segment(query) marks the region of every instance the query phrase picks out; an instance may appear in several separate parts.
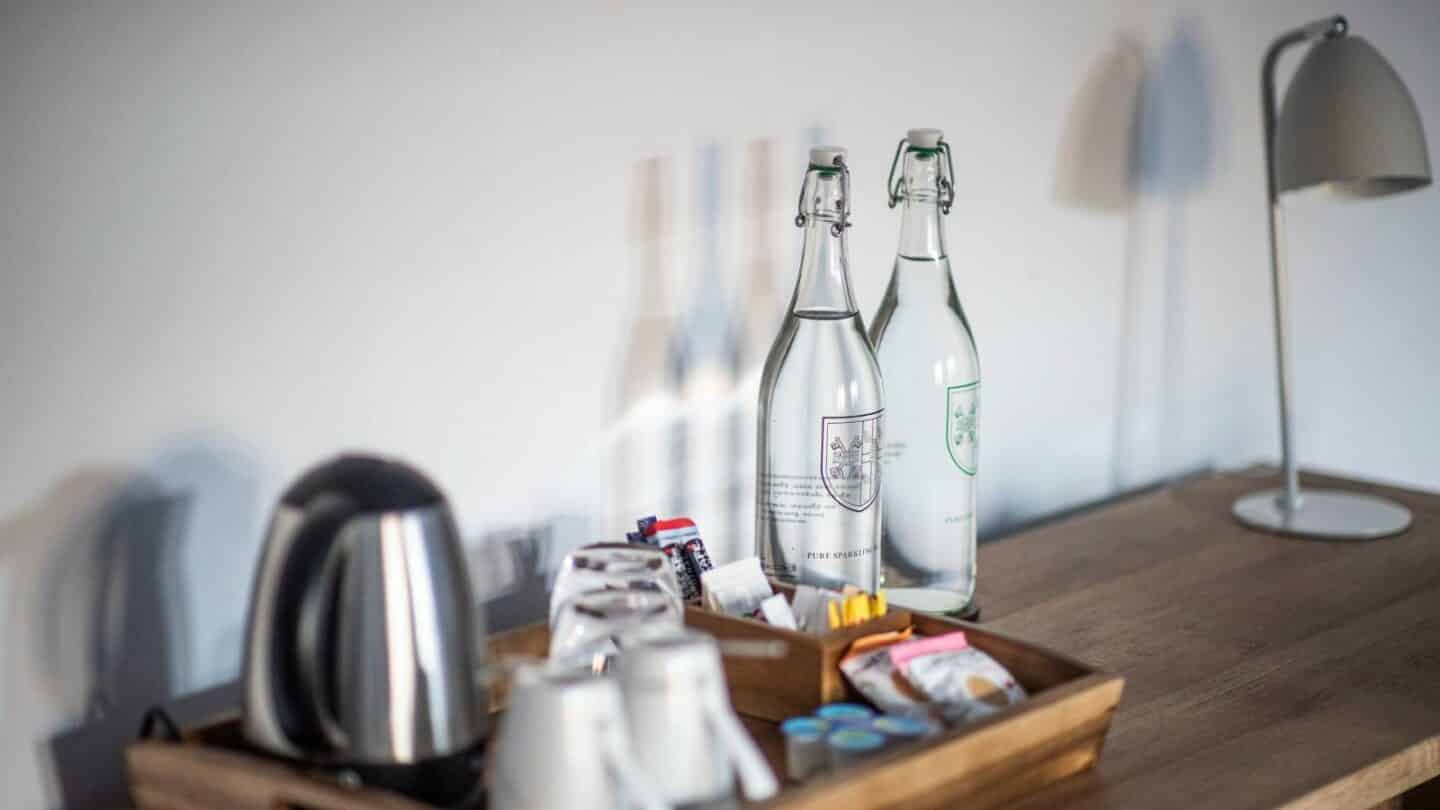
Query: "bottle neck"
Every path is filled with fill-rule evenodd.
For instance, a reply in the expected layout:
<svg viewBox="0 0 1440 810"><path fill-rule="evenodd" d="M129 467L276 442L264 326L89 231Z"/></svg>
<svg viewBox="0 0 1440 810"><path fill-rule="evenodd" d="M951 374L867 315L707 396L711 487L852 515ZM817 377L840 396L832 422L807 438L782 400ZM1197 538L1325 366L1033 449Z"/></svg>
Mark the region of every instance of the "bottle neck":
<svg viewBox="0 0 1440 810"><path fill-rule="evenodd" d="M903 210L898 253L901 257L922 260L939 260L947 257L941 213L940 171L941 167L940 152L933 150L912 148L905 154L903 177L900 189L900 205Z"/></svg>
<svg viewBox="0 0 1440 810"><path fill-rule="evenodd" d="M799 275L791 304L792 313L813 317L844 317L858 313L848 275L848 250L844 223L846 206L841 171L811 166L803 185L800 213L803 217L804 239Z"/></svg>
<svg viewBox="0 0 1440 810"><path fill-rule="evenodd" d="M631 213L631 242L635 249L634 257L638 267L638 289L631 294L638 303L638 312L648 315L655 315L663 312L666 305L664 260L667 237L667 224L662 191L665 166L659 159L652 159L639 164L635 183L636 195Z"/></svg>

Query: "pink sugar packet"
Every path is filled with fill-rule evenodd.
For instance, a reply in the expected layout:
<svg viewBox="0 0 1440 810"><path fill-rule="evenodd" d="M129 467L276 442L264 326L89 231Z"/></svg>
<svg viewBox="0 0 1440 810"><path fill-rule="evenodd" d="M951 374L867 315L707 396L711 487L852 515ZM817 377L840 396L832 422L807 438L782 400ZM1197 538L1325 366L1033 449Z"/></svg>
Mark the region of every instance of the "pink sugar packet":
<svg viewBox="0 0 1440 810"><path fill-rule="evenodd" d="M893 645L888 650L892 665L903 674L908 674L909 664L915 658L936 653L960 650L967 647L968 643L964 632L958 631L942 635L921 638Z"/></svg>

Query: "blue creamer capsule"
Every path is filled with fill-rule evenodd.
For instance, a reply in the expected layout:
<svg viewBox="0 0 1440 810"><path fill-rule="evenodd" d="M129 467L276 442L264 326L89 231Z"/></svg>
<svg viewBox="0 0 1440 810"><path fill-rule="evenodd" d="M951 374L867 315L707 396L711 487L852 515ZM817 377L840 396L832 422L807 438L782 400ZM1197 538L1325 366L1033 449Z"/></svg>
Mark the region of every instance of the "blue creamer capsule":
<svg viewBox="0 0 1440 810"><path fill-rule="evenodd" d="M816 713L817 717L828 721L837 727L848 726L859 726L868 725L875 716L874 710L857 703L829 703L819 708Z"/></svg>
<svg viewBox="0 0 1440 810"><path fill-rule="evenodd" d="M911 741L931 735L937 730L934 724L921 718L899 715L884 715L874 719L871 725L872 730L882 734L890 741L895 743Z"/></svg>
<svg viewBox="0 0 1440 810"><path fill-rule="evenodd" d="M802 782L821 774L827 769L829 761L825 741L830 725L827 721L812 717L793 717L781 723L780 730L785 739L787 775L793 781Z"/></svg>
<svg viewBox="0 0 1440 810"><path fill-rule="evenodd" d="M885 738L882 734L868 729L849 727L831 732L826 739L831 769L837 771L844 769L881 751L885 745Z"/></svg>

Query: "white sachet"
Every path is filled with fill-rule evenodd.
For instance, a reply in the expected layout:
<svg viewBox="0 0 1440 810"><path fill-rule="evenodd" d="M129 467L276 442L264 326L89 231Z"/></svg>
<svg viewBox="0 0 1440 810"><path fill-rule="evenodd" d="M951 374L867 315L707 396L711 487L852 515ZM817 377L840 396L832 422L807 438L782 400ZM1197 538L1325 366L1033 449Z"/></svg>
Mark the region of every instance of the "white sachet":
<svg viewBox="0 0 1440 810"><path fill-rule="evenodd" d="M773 626L790 630L797 630L796 618L789 603L782 594L777 593L767 598L761 603L760 610L766 622Z"/></svg>
<svg viewBox="0 0 1440 810"><path fill-rule="evenodd" d="M800 630L815 635L823 635L830 631L828 606L832 601L840 602L844 599L839 592L802 584L796 586L791 606Z"/></svg>
<svg viewBox="0 0 1440 810"><path fill-rule="evenodd" d="M750 616L758 610L762 602L771 596L774 592L764 575L758 558L751 557L738 560L702 573L701 577L702 601L710 610L736 616Z"/></svg>

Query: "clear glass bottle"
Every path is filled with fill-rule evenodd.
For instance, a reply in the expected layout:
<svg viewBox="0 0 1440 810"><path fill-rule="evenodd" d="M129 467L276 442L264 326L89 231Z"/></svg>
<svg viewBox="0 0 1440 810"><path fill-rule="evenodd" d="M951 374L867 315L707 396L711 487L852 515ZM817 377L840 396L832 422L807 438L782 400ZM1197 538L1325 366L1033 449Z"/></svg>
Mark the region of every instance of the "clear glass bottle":
<svg viewBox="0 0 1440 810"><path fill-rule="evenodd" d="M672 514L690 516L700 528L710 554L719 565L747 555L749 542L741 542L733 522L735 516L727 500L727 480L735 437L731 435L728 405L733 397L738 376L738 328L721 258L722 228L721 148L716 142L702 145L697 157L697 204L696 229L690 243L692 282L686 292L688 300L672 345L671 361L683 405L682 429L677 435L677 482L680 492Z"/></svg>
<svg viewBox="0 0 1440 810"><path fill-rule="evenodd" d="M887 595L892 603L920 610L955 613L966 611L973 597L976 574L976 488L980 373L975 342L952 281L941 216L948 213L954 196L953 166L940 130L911 130L898 146L888 189L891 207L902 207L900 241L891 279L870 333L887 387L887 431L882 453L884 477L882 543ZM902 168L899 179L895 178L896 163Z"/></svg>
<svg viewBox="0 0 1440 810"><path fill-rule="evenodd" d="M760 386L757 453L757 550L766 573L779 579L838 588L848 583L873 592L879 585L880 563L881 473L879 460L885 404L879 368L853 295L848 274L846 229L849 225L850 181L843 148L815 147L802 186L796 223L805 230L799 274L788 312L767 359Z"/></svg>
<svg viewBox="0 0 1440 810"><path fill-rule="evenodd" d="M676 491L677 471L673 468L671 450L679 408L678 389L669 375L669 349L675 324L669 313L672 306L665 284L666 264L672 236L663 190L667 182L667 165L657 158L636 164L629 241L635 250L636 276L629 299L635 303L627 332L615 416L616 441L612 469L612 510L605 533L616 537L631 529L637 516L670 509L681 493Z"/></svg>
<svg viewBox="0 0 1440 810"><path fill-rule="evenodd" d="M739 300L741 314L739 347L741 371L733 414L735 443L732 477L736 486L733 495L735 527L755 527L758 399L754 394L759 388L764 362L786 310L787 303L777 282L776 241L772 145L769 140L755 140L748 145L745 171L746 191L744 238L747 268ZM755 554L753 534L737 531L737 546L744 550L739 556Z"/></svg>

